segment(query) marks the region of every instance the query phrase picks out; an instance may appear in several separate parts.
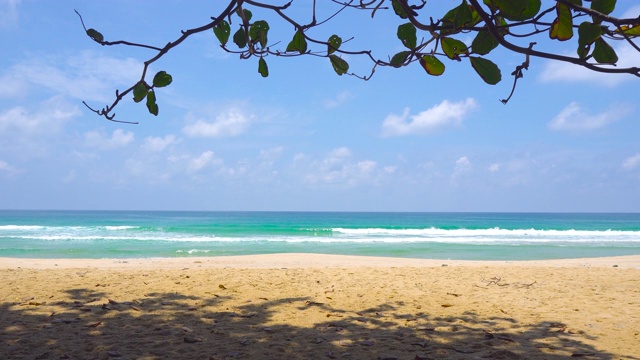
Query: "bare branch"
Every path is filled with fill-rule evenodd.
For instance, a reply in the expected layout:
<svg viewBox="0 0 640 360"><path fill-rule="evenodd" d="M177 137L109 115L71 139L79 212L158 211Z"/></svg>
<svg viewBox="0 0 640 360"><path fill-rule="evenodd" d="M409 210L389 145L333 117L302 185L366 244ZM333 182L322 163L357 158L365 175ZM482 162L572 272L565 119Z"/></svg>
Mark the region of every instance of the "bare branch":
<svg viewBox="0 0 640 360"><path fill-rule="evenodd" d="M509 96L505 99L500 100L503 104L507 104L513 95L514 94L518 79L522 78L524 76L522 70L528 70L530 60L529 55L526 55L526 60L521 65L517 66L515 70L510 74L514 77L514 81L511 92L510 92ZM537 43L533 42L529 44L529 49L532 49L535 44Z"/></svg>

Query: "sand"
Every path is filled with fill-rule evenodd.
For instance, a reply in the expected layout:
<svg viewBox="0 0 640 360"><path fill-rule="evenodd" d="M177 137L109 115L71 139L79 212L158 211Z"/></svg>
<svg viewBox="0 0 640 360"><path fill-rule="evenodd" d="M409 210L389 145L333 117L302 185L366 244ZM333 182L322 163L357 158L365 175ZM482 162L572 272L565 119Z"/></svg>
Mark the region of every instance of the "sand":
<svg viewBox="0 0 640 360"><path fill-rule="evenodd" d="M290 254L209 258L105 260L72 260L0 259L0 359L447 359L561 359L572 357L591 359L640 359L640 256L525 262L476 262Z"/></svg>

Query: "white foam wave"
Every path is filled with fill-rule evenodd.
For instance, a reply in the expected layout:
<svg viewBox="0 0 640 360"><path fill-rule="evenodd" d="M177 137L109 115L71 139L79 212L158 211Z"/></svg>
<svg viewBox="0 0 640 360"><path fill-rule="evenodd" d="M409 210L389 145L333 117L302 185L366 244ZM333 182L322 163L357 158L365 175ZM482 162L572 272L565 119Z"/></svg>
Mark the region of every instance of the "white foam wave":
<svg viewBox="0 0 640 360"><path fill-rule="evenodd" d="M354 229L338 228L332 228L333 232L350 236L418 236L427 238L442 237L498 237L511 236L536 238L571 237L594 238L609 237L617 237L617 236L640 239L640 231L630 231L608 230L602 231L580 230L548 230L526 229L515 229L515 230L495 228L487 229L439 229L434 227L422 229L395 229L373 228Z"/></svg>
<svg viewBox="0 0 640 360"><path fill-rule="evenodd" d="M137 226L105 226L104 228L107 230L114 230L112 231L123 230L135 229L140 228Z"/></svg>
<svg viewBox="0 0 640 360"><path fill-rule="evenodd" d="M135 226L68 227L53 227L31 226L25 228L21 226L18 230L6 232L0 236L18 239L52 241L139 241L236 243L243 242L266 243L271 242L294 243L415 243L424 242L443 243L492 244L581 243L615 243L621 246L627 243L637 246L640 242L640 231L627 231L611 230L601 231L579 230L550 230L522 229L512 230L496 228L488 229L454 229L450 230L433 228L417 229L398 229L368 228L360 229L334 228L325 236L321 236L298 234L293 236L281 235L253 235L229 237L218 237L212 234L167 233L160 231L126 231L139 228Z"/></svg>
<svg viewBox="0 0 640 360"><path fill-rule="evenodd" d="M1 230L14 231L21 231L28 230L26 231L41 230L46 228L44 226L32 225L0 225L0 232Z"/></svg>
<svg viewBox="0 0 640 360"><path fill-rule="evenodd" d="M208 253L212 250L200 249L192 249L190 250L185 251L183 250L177 250L174 252L179 253L185 253L185 252L189 254L200 253Z"/></svg>
<svg viewBox="0 0 640 360"><path fill-rule="evenodd" d="M29 239L51 241L59 241L63 240L72 241L94 241L98 240L103 241L163 241L170 242L174 241L189 242L204 242L217 241L216 236L174 236L170 237L159 235L160 234L145 236L113 236L91 235L61 234L55 235L37 235L31 236L25 235L17 236L13 236L13 238Z"/></svg>

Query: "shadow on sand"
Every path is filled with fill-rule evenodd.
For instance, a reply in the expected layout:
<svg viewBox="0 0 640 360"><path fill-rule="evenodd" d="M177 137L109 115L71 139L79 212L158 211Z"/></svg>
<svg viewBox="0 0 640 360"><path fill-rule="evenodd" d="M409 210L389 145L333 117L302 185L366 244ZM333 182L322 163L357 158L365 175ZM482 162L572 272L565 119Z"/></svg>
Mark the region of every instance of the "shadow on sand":
<svg viewBox="0 0 640 360"><path fill-rule="evenodd" d="M178 293L148 293L142 298L112 299L98 287L94 289L81 288L66 290L64 295L43 304L29 299L0 304L0 359L293 359L559 359L574 357L592 359L613 359L614 355L601 352L584 343L590 334L570 332L564 324L544 321L533 324L519 324L509 317L481 318L471 311L455 317L434 317L419 311L413 314L403 314L394 303L381 303L378 307L346 310L306 298L248 299L242 304L230 305L233 294L202 298ZM277 311L286 306L300 316L310 318L309 327L298 327L285 324Z"/></svg>

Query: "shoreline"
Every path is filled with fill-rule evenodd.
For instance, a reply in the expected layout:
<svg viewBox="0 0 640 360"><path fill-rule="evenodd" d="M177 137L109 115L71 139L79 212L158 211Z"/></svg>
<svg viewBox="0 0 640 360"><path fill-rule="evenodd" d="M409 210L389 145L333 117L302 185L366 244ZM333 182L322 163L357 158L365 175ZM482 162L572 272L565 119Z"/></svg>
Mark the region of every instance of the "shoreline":
<svg viewBox="0 0 640 360"><path fill-rule="evenodd" d="M335 255L304 253L283 253L279 254L247 255L208 257L160 258L95 259L70 259L64 258L52 259L30 258L12 258L0 257L0 269L24 268L29 269L59 269L82 268L109 269L179 269L187 266L201 268L230 268L263 269L286 268L353 268L436 267L440 266L471 267L589 267L633 269L640 269L640 255L590 258L578 258L543 260L516 260L512 261L500 260L451 260L362 256L344 255Z"/></svg>

